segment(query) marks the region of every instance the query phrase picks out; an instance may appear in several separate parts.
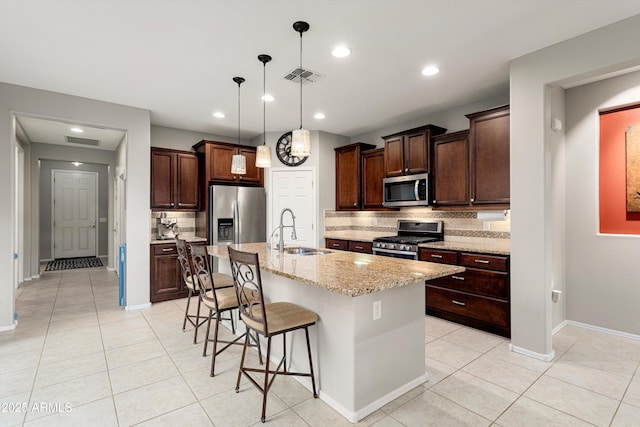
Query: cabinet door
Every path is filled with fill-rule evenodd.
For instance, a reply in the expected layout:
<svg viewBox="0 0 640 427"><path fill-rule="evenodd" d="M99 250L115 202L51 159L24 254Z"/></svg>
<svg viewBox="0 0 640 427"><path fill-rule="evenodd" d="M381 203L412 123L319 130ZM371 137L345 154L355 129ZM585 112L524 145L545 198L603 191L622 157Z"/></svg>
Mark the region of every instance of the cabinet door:
<svg viewBox="0 0 640 427"><path fill-rule="evenodd" d="M335 161L336 173L336 210L358 210L360 207L360 149L357 147L351 147L344 150L336 150L336 157Z"/></svg>
<svg viewBox="0 0 640 427"><path fill-rule="evenodd" d="M151 250L151 278L150 298L151 302L156 302L179 298L181 298L187 295L183 288L180 266L175 245L152 245Z"/></svg>
<svg viewBox="0 0 640 427"><path fill-rule="evenodd" d="M383 195L384 161L384 148L363 152L362 157L362 209L383 209Z"/></svg>
<svg viewBox="0 0 640 427"><path fill-rule="evenodd" d="M176 156L177 170L176 192L177 209L198 209L199 192L198 171L198 160L196 155L178 153Z"/></svg>
<svg viewBox="0 0 640 427"><path fill-rule="evenodd" d="M348 251L372 254L372 244L371 242L349 241Z"/></svg>
<svg viewBox="0 0 640 427"><path fill-rule="evenodd" d="M151 150L151 199L150 203L152 209L173 209L175 206L174 193L175 168L175 154L164 151Z"/></svg>
<svg viewBox="0 0 640 427"><path fill-rule="evenodd" d="M262 169L255 166L256 156L256 148L248 148L240 148L238 152L246 157L246 167L247 173L244 175L237 175L238 179L241 183L248 184L262 184Z"/></svg>
<svg viewBox="0 0 640 427"><path fill-rule="evenodd" d="M429 143L426 132L423 132L415 134L404 136L404 155L405 175L429 172Z"/></svg>
<svg viewBox="0 0 640 427"><path fill-rule="evenodd" d="M471 175L471 184L472 188L471 201L473 205L488 204L508 204L510 200L510 145L509 106L503 108L491 110L485 114L471 115L470 130Z"/></svg>
<svg viewBox="0 0 640 427"><path fill-rule="evenodd" d="M454 205L468 205L469 201L468 181L469 183L468 145L467 132L462 132L451 135L451 137L443 136L436 137L434 141L433 183L434 193L432 203L439 206Z"/></svg>
<svg viewBox="0 0 640 427"><path fill-rule="evenodd" d="M237 153L237 148L232 146L211 144L209 154L209 181L221 181L234 182L237 175L231 173L232 156Z"/></svg>
<svg viewBox="0 0 640 427"><path fill-rule="evenodd" d="M403 136L398 136L396 137L392 137L385 140L384 158L385 168L385 177L397 176L405 175L404 166L404 146L403 142L404 140Z"/></svg>

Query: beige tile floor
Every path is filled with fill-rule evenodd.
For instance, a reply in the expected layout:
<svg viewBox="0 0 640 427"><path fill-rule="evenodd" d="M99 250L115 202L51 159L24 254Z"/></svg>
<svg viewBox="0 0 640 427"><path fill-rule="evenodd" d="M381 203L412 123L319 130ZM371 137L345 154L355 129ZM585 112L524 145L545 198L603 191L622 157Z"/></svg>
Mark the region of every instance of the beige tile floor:
<svg viewBox="0 0 640 427"><path fill-rule="evenodd" d="M202 346L192 344L192 331L182 332L181 321L186 300L164 302L139 311L124 311L117 306L117 283L115 274L104 269L87 269L61 272L49 272L19 288L16 306L20 321L15 331L0 333L0 425L93 426L211 426L259 426L260 394L245 381L237 395L234 391L240 350L235 348L220 355L215 379L208 376L210 357L201 357ZM510 352L506 339L435 318L425 317L426 366L430 381L404 395L362 420L358 425L391 426L640 426L640 342L574 327L566 327L554 336L555 361L546 363ZM267 424L278 426L347 426L347 421L293 380L279 376L269 397ZM28 411L20 412L23 403Z"/></svg>

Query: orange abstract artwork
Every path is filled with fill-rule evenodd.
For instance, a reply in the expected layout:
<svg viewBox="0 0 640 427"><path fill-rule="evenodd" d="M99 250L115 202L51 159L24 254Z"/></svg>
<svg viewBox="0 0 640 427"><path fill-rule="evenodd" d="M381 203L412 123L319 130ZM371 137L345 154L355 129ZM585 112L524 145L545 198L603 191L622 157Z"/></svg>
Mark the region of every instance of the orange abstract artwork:
<svg viewBox="0 0 640 427"><path fill-rule="evenodd" d="M626 132L626 190L627 212L640 212L640 125L629 126Z"/></svg>

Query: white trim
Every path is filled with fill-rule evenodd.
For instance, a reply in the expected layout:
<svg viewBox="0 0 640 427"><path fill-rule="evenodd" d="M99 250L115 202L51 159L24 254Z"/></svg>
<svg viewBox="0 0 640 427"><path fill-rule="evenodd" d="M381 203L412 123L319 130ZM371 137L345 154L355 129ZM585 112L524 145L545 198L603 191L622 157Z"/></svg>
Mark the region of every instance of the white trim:
<svg viewBox="0 0 640 427"><path fill-rule="evenodd" d="M11 324L7 326L0 326L0 332L3 332L13 330L16 328L18 322L16 321L18 320L13 320L15 321Z"/></svg>
<svg viewBox="0 0 640 427"><path fill-rule="evenodd" d="M552 335L554 335L557 333L566 326L568 325L568 321L566 320L564 320L558 325L554 328L552 330Z"/></svg>
<svg viewBox="0 0 640 427"><path fill-rule="evenodd" d="M140 305L125 306L125 309L126 311L137 310L151 307L152 305L150 302L149 303L139 304Z"/></svg>
<svg viewBox="0 0 640 427"><path fill-rule="evenodd" d="M555 357L555 351L553 350L549 353L545 354L534 352L521 347L514 346L511 342L508 346L510 351L540 360L547 362L551 362Z"/></svg>
<svg viewBox="0 0 640 427"><path fill-rule="evenodd" d="M574 321L565 321L567 325L575 326L608 334L640 341L640 335L633 334L601 327Z"/></svg>

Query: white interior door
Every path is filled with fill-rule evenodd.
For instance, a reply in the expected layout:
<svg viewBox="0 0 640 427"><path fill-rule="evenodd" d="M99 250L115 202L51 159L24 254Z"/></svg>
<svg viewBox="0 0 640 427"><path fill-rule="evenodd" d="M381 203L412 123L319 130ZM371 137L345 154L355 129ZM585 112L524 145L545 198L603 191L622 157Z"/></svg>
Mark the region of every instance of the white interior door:
<svg viewBox="0 0 640 427"><path fill-rule="evenodd" d="M97 193L97 173L93 172L53 170L53 204L54 258L64 258L96 256Z"/></svg>
<svg viewBox="0 0 640 427"><path fill-rule="evenodd" d="M297 237L295 241L291 239L291 228L285 228L283 233L285 245L306 246L313 247L317 246L315 229L316 225L316 204L314 176L314 169L300 169L296 168L278 169L273 168L271 172L271 184L269 188L271 207L270 205L271 230L279 226L281 209L288 208L294 211ZM291 217L287 212L284 219L285 226L291 224ZM278 241L274 236L273 243Z"/></svg>

